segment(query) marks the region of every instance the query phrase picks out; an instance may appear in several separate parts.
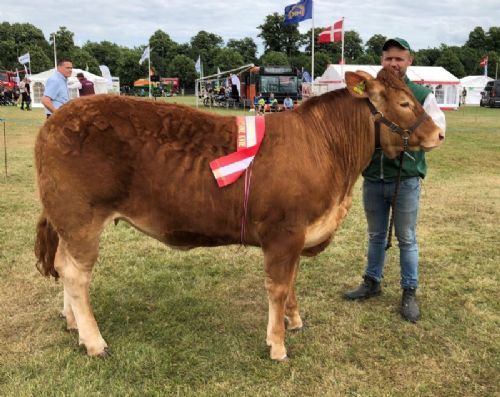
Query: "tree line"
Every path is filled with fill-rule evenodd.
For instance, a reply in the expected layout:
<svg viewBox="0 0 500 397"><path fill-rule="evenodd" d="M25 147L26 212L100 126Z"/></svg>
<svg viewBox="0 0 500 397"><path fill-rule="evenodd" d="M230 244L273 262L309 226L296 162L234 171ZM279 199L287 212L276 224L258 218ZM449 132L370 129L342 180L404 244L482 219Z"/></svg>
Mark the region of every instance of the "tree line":
<svg viewBox="0 0 500 397"><path fill-rule="evenodd" d="M176 43L165 31L157 30L148 40L151 50L151 63L158 75L165 77L180 77L182 87L192 87L196 78L195 63L199 55L203 63L204 75L215 74L218 70L228 70L249 63L263 65L290 66L311 71L311 30L301 35L297 25L283 25L283 15L274 13L265 17L264 22L258 27L264 46L264 53L258 58L256 44L253 38L229 39L226 43L220 35L201 30L187 43ZM32 73L37 73L53 67L54 34L58 59L65 57L72 59L75 67L88 70L93 73L100 74L99 65L107 65L113 76L119 76L121 83L130 85L137 79L148 75L147 62L140 66L138 62L146 46L130 48L107 41L95 42L88 41L80 47L74 44L74 33L63 26L47 39L39 28L29 23L16 23L2 22L0 26L0 69L14 70L22 68L18 61L20 55L30 52ZM480 60L487 56L489 60L488 76L495 77L495 66L500 60L500 27L491 27L486 31L479 26L470 32L464 46L449 46L443 43L437 48L422 49L414 52L414 65L427 66L442 66L459 78L469 75L483 75L483 69L479 64ZM387 37L376 33L364 43L357 31L351 30L344 33L344 56L346 64L379 64L381 49ZM341 43L315 44L315 75L321 75L329 63L339 63L341 56ZM314 32L316 38L324 28L316 28Z"/></svg>

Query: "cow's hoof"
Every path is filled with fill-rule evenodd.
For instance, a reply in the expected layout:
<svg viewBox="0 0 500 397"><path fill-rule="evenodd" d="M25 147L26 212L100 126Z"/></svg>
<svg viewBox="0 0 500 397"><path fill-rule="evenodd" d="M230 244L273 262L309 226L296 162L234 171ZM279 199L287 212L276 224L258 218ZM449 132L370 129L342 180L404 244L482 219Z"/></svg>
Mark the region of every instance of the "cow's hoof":
<svg viewBox="0 0 500 397"><path fill-rule="evenodd" d="M276 348L271 347L270 352L270 358L275 361L279 362L283 362L288 360L286 349L283 347L274 347Z"/></svg>
<svg viewBox="0 0 500 397"><path fill-rule="evenodd" d="M299 331L303 329L303 323L300 317L299 317L296 319L292 319L288 317L285 317L285 326L286 330L291 331Z"/></svg>
<svg viewBox="0 0 500 397"><path fill-rule="evenodd" d="M107 359L108 358L111 356L111 352L109 348L105 348L104 351L96 355L95 357L103 359Z"/></svg>

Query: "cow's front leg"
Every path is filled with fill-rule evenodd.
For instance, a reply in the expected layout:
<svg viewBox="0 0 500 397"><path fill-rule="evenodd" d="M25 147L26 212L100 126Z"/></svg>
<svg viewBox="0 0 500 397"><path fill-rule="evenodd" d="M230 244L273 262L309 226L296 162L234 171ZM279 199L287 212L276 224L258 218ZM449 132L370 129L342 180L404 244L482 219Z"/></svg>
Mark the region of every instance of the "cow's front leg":
<svg viewBox="0 0 500 397"><path fill-rule="evenodd" d="M303 244L303 237L294 236L284 232L280 232L282 238L274 238L271 242L267 241L263 245L266 275L265 284L267 290L269 303L269 314L267 332L267 345L270 346L270 357L274 360L284 360L288 357L284 342L285 336L285 306L294 280L299 257Z"/></svg>

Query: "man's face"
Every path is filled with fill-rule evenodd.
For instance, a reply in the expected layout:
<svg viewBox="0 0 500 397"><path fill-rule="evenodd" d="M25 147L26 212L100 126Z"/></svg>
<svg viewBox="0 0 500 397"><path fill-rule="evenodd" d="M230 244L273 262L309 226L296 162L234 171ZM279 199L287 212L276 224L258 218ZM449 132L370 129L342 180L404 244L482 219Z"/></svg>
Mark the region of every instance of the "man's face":
<svg viewBox="0 0 500 397"><path fill-rule="evenodd" d="M72 62L65 62L58 66L57 70L67 78L71 76L73 67L72 64Z"/></svg>
<svg viewBox="0 0 500 397"><path fill-rule="evenodd" d="M413 58L408 50L403 49L393 46L384 51L381 58L381 65L384 67L389 67L396 71L399 77L401 78L405 76L408 66L412 65Z"/></svg>

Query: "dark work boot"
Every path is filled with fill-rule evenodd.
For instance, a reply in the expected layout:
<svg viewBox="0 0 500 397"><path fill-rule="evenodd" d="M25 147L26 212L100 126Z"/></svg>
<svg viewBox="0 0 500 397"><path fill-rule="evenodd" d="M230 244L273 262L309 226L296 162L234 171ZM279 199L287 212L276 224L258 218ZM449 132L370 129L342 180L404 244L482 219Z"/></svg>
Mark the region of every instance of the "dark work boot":
<svg viewBox="0 0 500 397"><path fill-rule="evenodd" d="M364 280L362 284L358 287L350 291L344 293L343 297L348 300L356 300L367 299L381 294L381 288L380 283L373 279L367 276L364 276Z"/></svg>
<svg viewBox="0 0 500 397"><path fill-rule="evenodd" d="M404 319L414 323L418 321L420 317L420 313L416 298L416 288L409 288L404 290L403 288L401 313Z"/></svg>

